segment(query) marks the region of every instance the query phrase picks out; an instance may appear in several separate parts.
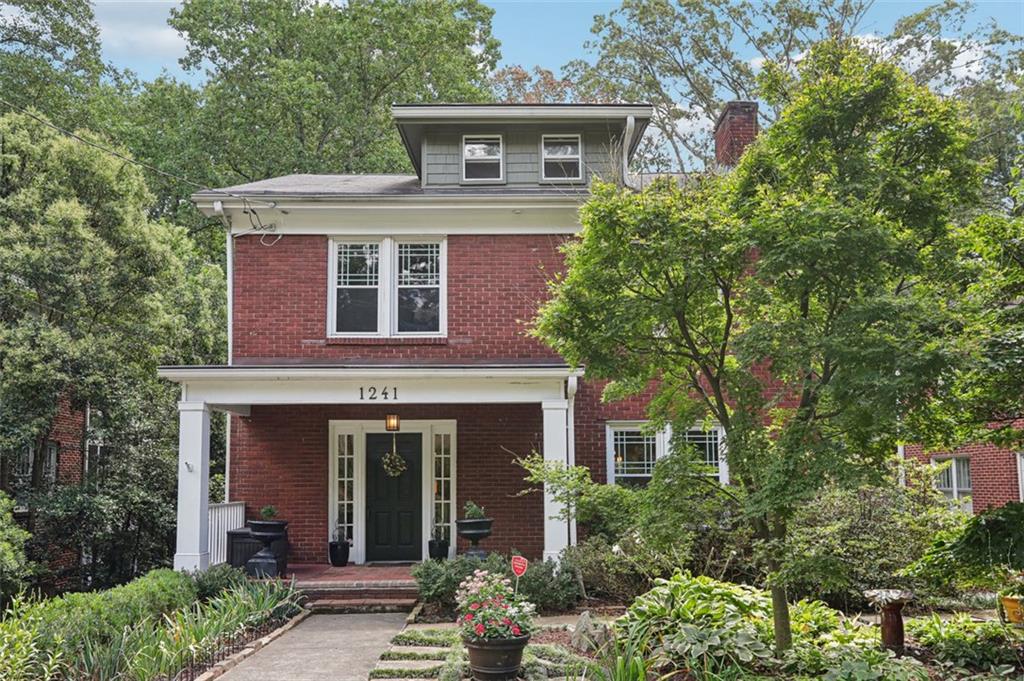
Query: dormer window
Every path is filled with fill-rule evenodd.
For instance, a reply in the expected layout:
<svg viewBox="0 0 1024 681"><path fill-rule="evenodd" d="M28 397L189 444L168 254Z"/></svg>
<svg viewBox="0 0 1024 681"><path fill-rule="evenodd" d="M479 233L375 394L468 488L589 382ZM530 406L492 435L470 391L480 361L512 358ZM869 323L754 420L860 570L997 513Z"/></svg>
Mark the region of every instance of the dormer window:
<svg viewBox="0 0 1024 681"><path fill-rule="evenodd" d="M542 180L558 182L577 181L582 179L581 135L542 135Z"/></svg>
<svg viewBox="0 0 1024 681"><path fill-rule="evenodd" d="M503 141L501 135L488 135L484 136L463 136L463 181L470 182L493 181L501 181L503 177Z"/></svg>

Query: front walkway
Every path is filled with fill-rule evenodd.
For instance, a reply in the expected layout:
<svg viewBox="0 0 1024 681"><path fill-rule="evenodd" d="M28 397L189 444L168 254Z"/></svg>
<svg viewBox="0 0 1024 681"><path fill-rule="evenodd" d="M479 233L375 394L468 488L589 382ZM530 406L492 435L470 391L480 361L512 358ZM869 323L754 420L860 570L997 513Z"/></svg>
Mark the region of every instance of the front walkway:
<svg viewBox="0 0 1024 681"><path fill-rule="evenodd" d="M389 648L391 638L402 630L406 615L402 613L388 614L316 615L311 616L221 677L223 681L306 681L366 681L382 652Z"/></svg>

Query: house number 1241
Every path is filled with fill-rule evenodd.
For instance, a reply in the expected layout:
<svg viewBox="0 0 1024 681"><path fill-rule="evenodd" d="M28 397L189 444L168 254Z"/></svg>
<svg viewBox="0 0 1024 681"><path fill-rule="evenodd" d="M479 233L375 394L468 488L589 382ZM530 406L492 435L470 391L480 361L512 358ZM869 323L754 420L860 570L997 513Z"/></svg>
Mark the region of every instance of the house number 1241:
<svg viewBox="0 0 1024 681"><path fill-rule="evenodd" d="M378 388L377 386L359 387L359 399L371 401L380 400L397 400L397 387L388 387Z"/></svg>

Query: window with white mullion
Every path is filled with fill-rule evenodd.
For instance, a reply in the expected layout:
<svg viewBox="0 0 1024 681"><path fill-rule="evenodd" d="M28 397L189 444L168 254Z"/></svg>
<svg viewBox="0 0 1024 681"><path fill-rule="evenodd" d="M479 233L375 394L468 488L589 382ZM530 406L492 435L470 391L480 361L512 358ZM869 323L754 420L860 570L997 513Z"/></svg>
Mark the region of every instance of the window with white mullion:
<svg viewBox="0 0 1024 681"><path fill-rule="evenodd" d="M663 439L661 434L644 430L643 424L608 424L609 476L611 482L628 485L644 485L650 480L655 464L663 449Z"/></svg>
<svg viewBox="0 0 1024 681"><path fill-rule="evenodd" d="M336 261L337 275L335 305L335 332L341 334L377 334L380 330L380 283L381 243L338 243L337 248Z"/></svg>
<svg viewBox="0 0 1024 681"><path fill-rule="evenodd" d="M542 135L541 153L542 152L541 172L543 181L574 181L582 179L582 149L581 136L577 134L561 135Z"/></svg>
<svg viewBox="0 0 1024 681"><path fill-rule="evenodd" d="M690 429L684 432L683 441L697 450L696 456L697 462L701 463L711 469L707 474L710 476L722 479L722 464L720 431L714 428L709 430L697 429Z"/></svg>
<svg viewBox="0 0 1024 681"><path fill-rule="evenodd" d="M464 182L495 181L501 181L503 177L503 139L501 135L476 135L463 137L462 152L462 177Z"/></svg>
<svg viewBox="0 0 1024 681"><path fill-rule="evenodd" d="M973 511L972 494L973 493L969 457L960 456L956 457L937 458L932 460L933 464L940 464L951 462L936 475L935 487L952 501L960 501L964 510L969 512Z"/></svg>
<svg viewBox="0 0 1024 681"><path fill-rule="evenodd" d="M436 334L440 332L441 290L442 273L441 268L441 243L398 243L397 250L396 285L395 307L396 331L400 334Z"/></svg>

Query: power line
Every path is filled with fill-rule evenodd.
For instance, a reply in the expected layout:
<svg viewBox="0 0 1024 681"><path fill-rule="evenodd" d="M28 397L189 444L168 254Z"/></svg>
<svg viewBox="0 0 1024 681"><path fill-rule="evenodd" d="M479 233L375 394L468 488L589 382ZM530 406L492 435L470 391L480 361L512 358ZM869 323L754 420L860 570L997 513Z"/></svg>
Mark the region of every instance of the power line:
<svg viewBox="0 0 1024 681"><path fill-rule="evenodd" d="M263 203L268 208L276 208L275 203L247 197L220 189L212 189L202 184L189 179L132 158L114 149L105 146L88 139L74 132L61 127L23 107L19 106L0 96L0 103L25 115L67 137L129 163L166 177L189 185L204 191L213 192L241 200L246 211L256 212L249 204L253 202ZM257 214L257 220L262 228L262 223Z"/></svg>

